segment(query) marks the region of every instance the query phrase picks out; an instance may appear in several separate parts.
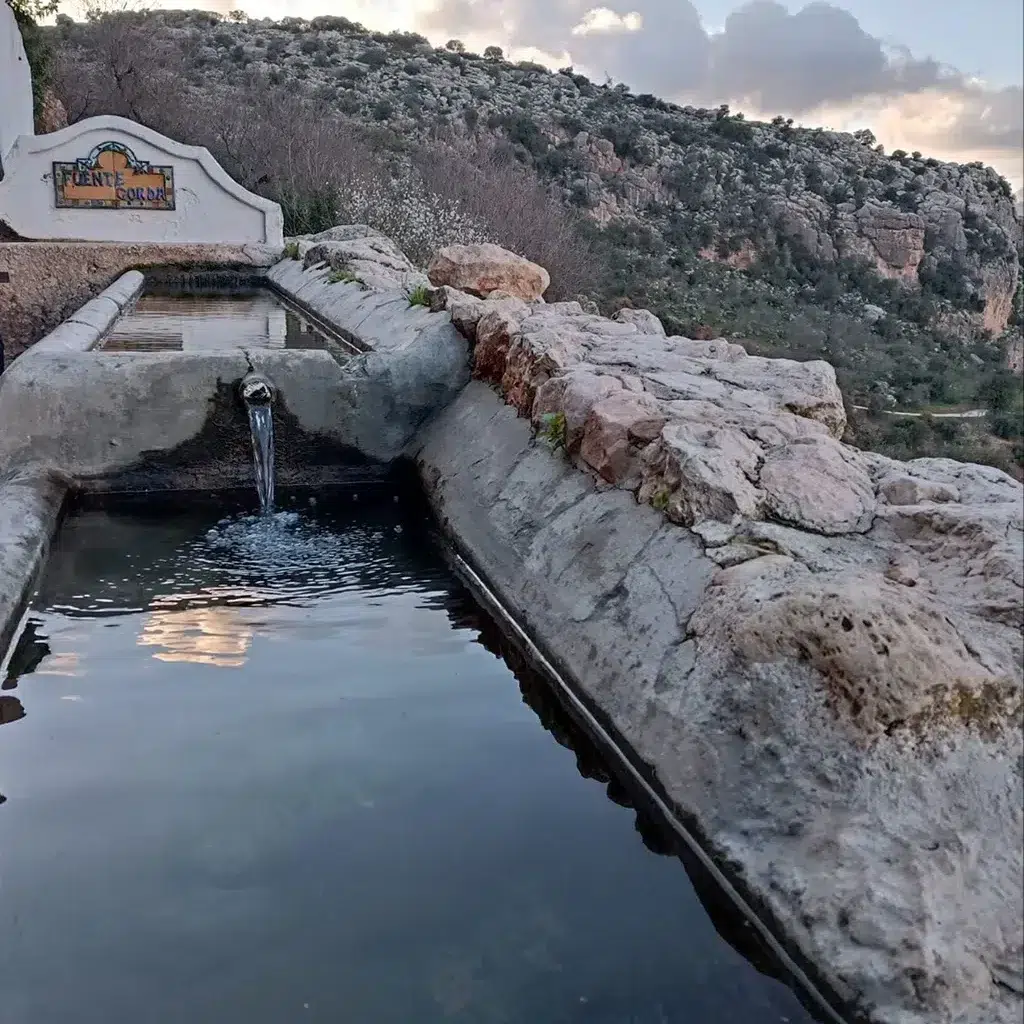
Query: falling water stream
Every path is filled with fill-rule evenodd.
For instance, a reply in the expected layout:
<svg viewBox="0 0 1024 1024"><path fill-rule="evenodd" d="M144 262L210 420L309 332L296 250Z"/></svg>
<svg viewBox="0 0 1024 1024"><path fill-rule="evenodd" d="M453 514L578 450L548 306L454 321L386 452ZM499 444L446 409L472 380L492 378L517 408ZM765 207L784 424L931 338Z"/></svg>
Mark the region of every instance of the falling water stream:
<svg viewBox="0 0 1024 1024"><path fill-rule="evenodd" d="M272 411L271 405L249 403L248 412L253 447L255 478L261 513L273 512L274 500L274 437Z"/></svg>
<svg viewBox="0 0 1024 1024"><path fill-rule="evenodd" d="M257 374L251 374L242 381L240 391L247 410L253 449L255 478L261 513L267 514L273 511L274 501L274 437L272 407L274 396L274 389L270 382Z"/></svg>

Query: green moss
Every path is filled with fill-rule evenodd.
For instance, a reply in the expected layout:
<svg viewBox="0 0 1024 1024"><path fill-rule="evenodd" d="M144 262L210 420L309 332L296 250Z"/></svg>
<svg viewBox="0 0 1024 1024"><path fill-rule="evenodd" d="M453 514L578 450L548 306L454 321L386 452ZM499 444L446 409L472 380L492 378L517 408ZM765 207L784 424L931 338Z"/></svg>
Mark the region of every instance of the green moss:
<svg viewBox="0 0 1024 1024"><path fill-rule="evenodd" d="M653 495L650 502L651 506L658 511L666 511L670 496L670 492L668 488L663 486L658 489Z"/></svg>
<svg viewBox="0 0 1024 1024"><path fill-rule="evenodd" d="M286 244L284 251L284 257L294 260L299 260L299 248L298 243L293 241Z"/></svg>

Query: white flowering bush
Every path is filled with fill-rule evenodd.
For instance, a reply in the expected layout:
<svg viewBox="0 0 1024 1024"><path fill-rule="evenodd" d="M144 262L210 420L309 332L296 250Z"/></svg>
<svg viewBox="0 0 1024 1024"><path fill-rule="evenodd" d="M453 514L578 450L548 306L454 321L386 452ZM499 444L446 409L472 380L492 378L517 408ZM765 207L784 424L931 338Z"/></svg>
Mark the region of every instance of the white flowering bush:
<svg viewBox="0 0 1024 1024"><path fill-rule="evenodd" d="M462 210L456 202L444 198L429 189L413 167L406 165L398 165L373 175L360 175L339 190L338 207L341 223L367 223L392 239L414 264L424 267L438 249L451 244L469 244L493 241L485 227Z"/></svg>

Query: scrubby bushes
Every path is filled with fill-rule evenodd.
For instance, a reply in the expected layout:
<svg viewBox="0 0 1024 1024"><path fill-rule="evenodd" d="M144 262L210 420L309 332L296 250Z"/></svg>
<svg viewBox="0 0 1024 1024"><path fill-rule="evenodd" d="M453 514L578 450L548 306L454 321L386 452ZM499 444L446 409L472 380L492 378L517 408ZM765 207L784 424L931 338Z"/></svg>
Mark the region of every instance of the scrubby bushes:
<svg viewBox="0 0 1024 1024"><path fill-rule="evenodd" d="M546 266L552 278L551 296L576 295L593 285L593 254L581 235L575 215L505 149L454 134L414 143L383 128L375 129L340 115L334 98L298 92L269 74L243 73L236 82L190 90L182 86L177 62L147 37L140 20L119 17L85 28L104 37L92 43L104 59L89 68L67 60L62 81L76 118L100 112L122 113L186 143L206 146L231 175L244 186L281 203L287 234L312 233L341 222L365 222L391 236L416 263L424 264L438 247L455 242L492 241ZM420 36L384 37L408 50L424 44ZM371 115L383 122L390 116L392 103L381 98ZM337 73L344 82L364 72L351 63ZM375 66L384 49L369 49L361 55ZM129 70L145 59L148 75L140 77ZM299 43L305 53L314 48Z"/></svg>

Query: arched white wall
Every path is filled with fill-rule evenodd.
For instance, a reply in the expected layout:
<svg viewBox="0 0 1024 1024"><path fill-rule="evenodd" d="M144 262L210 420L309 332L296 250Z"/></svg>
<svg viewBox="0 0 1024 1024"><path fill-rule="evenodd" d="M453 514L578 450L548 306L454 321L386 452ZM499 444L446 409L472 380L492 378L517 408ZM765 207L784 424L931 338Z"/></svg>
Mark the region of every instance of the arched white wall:
<svg viewBox="0 0 1024 1024"><path fill-rule="evenodd" d="M0 161L6 166L8 154L20 135L31 135L34 129L31 74L20 32L12 11L6 2L0 1Z"/></svg>
<svg viewBox="0 0 1024 1024"><path fill-rule="evenodd" d="M25 238L125 242L256 243L278 246L283 245L283 219L279 205L245 190L228 175L205 148L184 145L129 120L114 116L101 116L81 121L57 132L40 136L21 134L5 160L5 176L0 185L0 219ZM53 163L73 163L108 141L126 145L140 161L173 168L175 209L93 208L57 208Z"/></svg>

